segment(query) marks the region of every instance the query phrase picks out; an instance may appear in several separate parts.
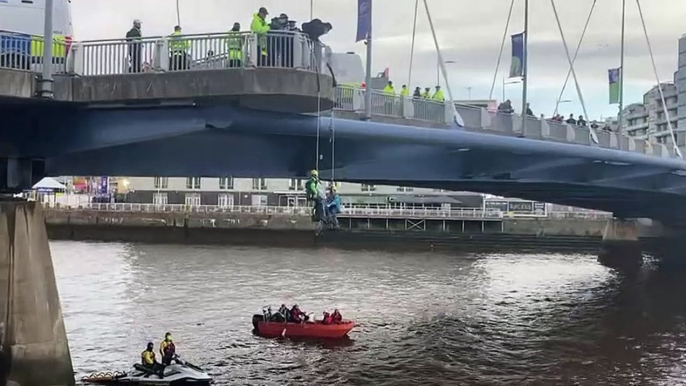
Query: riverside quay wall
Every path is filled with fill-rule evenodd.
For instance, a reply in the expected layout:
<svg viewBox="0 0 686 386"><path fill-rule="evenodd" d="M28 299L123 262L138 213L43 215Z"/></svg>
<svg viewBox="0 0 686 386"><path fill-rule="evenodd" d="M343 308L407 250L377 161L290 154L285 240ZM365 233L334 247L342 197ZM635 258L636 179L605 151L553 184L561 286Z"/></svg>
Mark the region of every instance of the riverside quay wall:
<svg viewBox="0 0 686 386"><path fill-rule="evenodd" d="M307 247L316 245L376 247L417 245L420 249L471 247L478 249L515 247L528 248L551 247L569 250L583 249L594 250L600 247L607 218L505 218L501 216L487 217L466 214L444 218L420 218L411 214L383 216L377 213L340 215L341 230L315 236L313 224L304 207L300 213L269 213L257 209L240 212L185 211L181 212L125 211L82 209L46 209L45 216L49 237L55 240L80 240L167 243L257 245ZM650 229L641 229L641 236L651 236Z"/></svg>

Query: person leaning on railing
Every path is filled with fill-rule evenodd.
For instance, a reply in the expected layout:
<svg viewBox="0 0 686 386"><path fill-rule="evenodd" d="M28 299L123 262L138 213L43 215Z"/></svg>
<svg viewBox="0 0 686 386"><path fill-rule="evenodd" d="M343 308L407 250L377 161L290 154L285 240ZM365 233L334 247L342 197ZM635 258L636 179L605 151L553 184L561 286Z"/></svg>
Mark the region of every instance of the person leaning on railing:
<svg viewBox="0 0 686 386"><path fill-rule="evenodd" d="M257 66L265 66L267 62L267 34L270 29L269 25L266 21L266 17L268 16L267 8L261 7L257 13L253 15L253 19L251 23L251 32L257 35L257 45L258 55Z"/></svg>
<svg viewBox="0 0 686 386"><path fill-rule="evenodd" d="M186 70L189 69L189 61L188 59L190 47L190 41L182 36L182 31L181 26L174 26L174 31L170 36L169 45L171 53L170 57L169 68L170 71Z"/></svg>
<svg viewBox="0 0 686 386"><path fill-rule="evenodd" d="M240 31L241 25L237 22L236 22L229 33L226 42L228 54L229 63L229 67L242 67L243 56L244 38Z"/></svg>

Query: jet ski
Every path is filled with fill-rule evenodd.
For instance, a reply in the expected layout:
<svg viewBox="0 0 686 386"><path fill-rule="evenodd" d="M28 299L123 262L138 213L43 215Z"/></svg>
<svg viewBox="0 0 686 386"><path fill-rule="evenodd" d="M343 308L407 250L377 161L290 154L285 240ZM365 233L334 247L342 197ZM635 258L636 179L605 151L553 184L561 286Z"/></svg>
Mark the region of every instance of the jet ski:
<svg viewBox="0 0 686 386"><path fill-rule="evenodd" d="M140 364L133 364L134 370L129 373L116 372L112 373L96 373L85 377L81 380L86 383L105 385L140 385L169 386L190 385L195 386L210 385L212 378L199 367L176 358L176 363L165 366L161 377L159 372L154 372L150 369Z"/></svg>

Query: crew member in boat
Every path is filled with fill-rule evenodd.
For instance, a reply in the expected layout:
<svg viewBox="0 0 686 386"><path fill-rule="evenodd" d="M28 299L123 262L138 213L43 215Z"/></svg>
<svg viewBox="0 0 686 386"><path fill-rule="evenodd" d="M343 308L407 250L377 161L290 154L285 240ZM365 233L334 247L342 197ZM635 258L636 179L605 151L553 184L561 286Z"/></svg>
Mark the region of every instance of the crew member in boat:
<svg viewBox="0 0 686 386"><path fill-rule="evenodd" d="M162 378L163 376L163 371L164 367L157 362L155 356L154 349L154 345L152 342L148 342L146 349L141 353L141 363L145 368L149 369L154 373L158 375Z"/></svg>
<svg viewBox="0 0 686 386"><path fill-rule="evenodd" d="M278 321L287 321L289 316L289 312L290 312L288 308L285 304L282 304L279 309L277 314L280 314L281 318L280 317Z"/></svg>
<svg viewBox="0 0 686 386"><path fill-rule="evenodd" d="M332 315L325 311L323 314L323 318L322 323L326 325L331 324L332 324L333 320Z"/></svg>
<svg viewBox="0 0 686 386"><path fill-rule="evenodd" d="M332 322L334 323L338 323L342 322L342 316L338 309L335 309L332 315L331 314Z"/></svg>
<svg viewBox="0 0 686 386"><path fill-rule="evenodd" d="M307 315L299 309L299 307L297 304L292 307L290 314L291 316L290 321L294 323L301 323L306 321L309 319Z"/></svg>
<svg viewBox="0 0 686 386"><path fill-rule="evenodd" d="M171 364L174 358L175 354L175 346L173 342L171 332L166 332L164 340L160 344L160 348L159 350L162 357L162 364L166 366Z"/></svg>

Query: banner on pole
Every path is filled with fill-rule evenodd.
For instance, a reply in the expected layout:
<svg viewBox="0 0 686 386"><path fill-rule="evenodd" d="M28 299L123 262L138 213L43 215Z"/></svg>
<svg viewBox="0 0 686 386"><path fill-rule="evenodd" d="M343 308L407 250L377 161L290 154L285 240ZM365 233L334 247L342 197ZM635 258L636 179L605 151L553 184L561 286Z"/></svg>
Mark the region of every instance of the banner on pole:
<svg viewBox="0 0 686 386"><path fill-rule="evenodd" d="M367 39L371 37L372 15L371 0L358 0L358 20L356 42Z"/></svg>
<svg viewBox="0 0 686 386"><path fill-rule="evenodd" d="M620 101L620 80L622 75L620 67L613 69L608 69L609 89L609 104L618 104Z"/></svg>
<svg viewBox="0 0 686 386"><path fill-rule="evenodd" d="M511 78L523 76L524 46L524 33L520 33L511 36L512 42L512 55L510 71L509 77Z"/></svg>

